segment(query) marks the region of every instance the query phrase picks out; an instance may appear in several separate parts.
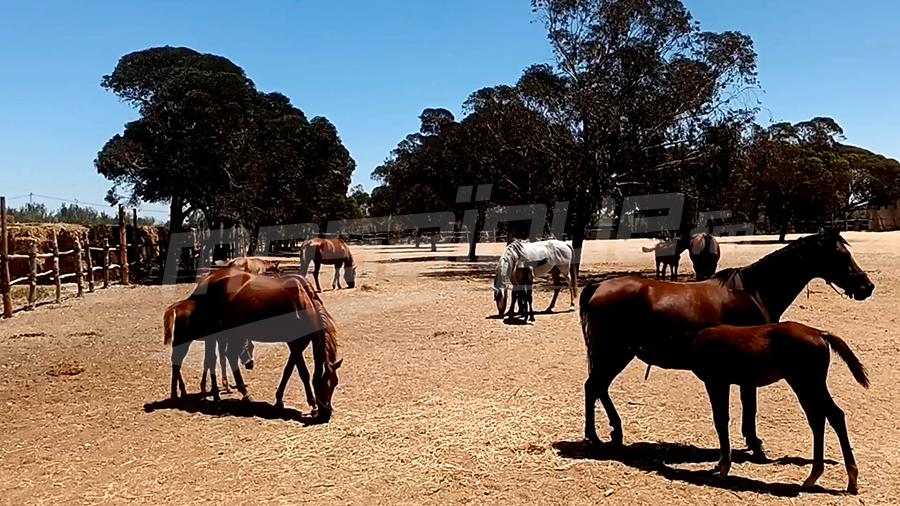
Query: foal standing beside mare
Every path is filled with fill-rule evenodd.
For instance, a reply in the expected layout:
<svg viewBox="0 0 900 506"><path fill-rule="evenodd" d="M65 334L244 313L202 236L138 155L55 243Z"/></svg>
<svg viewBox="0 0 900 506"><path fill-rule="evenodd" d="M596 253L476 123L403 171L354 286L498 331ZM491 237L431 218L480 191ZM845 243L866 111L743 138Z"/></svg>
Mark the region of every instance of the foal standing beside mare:
<svg viewBox="0 0 900 506"><path fill-rule="evenodd" d="M874 285L856 263L848 249L846 240L833 230L802 238L746 267L721 271L709 280L692 283L672 283L631 276L614 278L584 288L580 299L580 316L588 358L588 377L585 383L585 435L588 440L599 444L595 426L595 402L600 399L612 427L612 444L622 446L623 437L621 420L609 395L609 388L612 382L636 356L649 365L677 369L685 368L664 349L668 336L683 334L722 324L749 326L776 322L811 279L821 278L840 287L856 300L866 299L873 293ZM749 447L758 459L765 459L761 440L756 436L756 387L745 385L740 387L743 408L742 431Z"/></svg>
<svg viewBox="0 0 900 506"><path fill-rule="evenodd" d="M301 266L300 271L303 278L307 275L310 262L314 262L314 278L317 291L321 292L319 281L319 273L322 264L335 266L332 289L341 289L339 276L340 268L344 267L344 279L349 289L355 287L356 268L352 254L348 245L340 236L335 239L315 238L303 242L301 246Z"/></svg>
<svg viewBox="0 0 900 506"><path fill-rule="evenodd" d="M856 495L858 472L847 432L844 412L837 406L829 392L826 381L830 360L829 348L833 349L845 362L857 382L865 388L869 386L866 370L846 343L837 336L795 322L787 322L761 326L739 327L724 325L705 329L691 339L685 359L696 376L705 383L712 408L714 422L720 443L721 457L718 467L719 476L726 477L731 466L729 432L729 390L731 384L761 387L785 379L795 393L805 413L813 433L813 466L810 474L803 484L805 488L812 487L824 471L824 435L826 418L838 436L848 476L848 492Z"/></svg>
<svg viewBox="0 0 900 506"><path fill-rule="evenodd" d="M570 294L570 307L574 307L574 301L577 294L577 278L576 267L574 263L574 252L571 246L559 240L551 240L535 242L522 242L517 240L508 245L499 259L493 285L494 299L500 318L504 313L508 297L508 290L516 266L524 262L544 262L534 268L534 278L550 272L553 279L554 293L547 311L552 310L556 302L561 287L560 276L566 281Z"/></svg>

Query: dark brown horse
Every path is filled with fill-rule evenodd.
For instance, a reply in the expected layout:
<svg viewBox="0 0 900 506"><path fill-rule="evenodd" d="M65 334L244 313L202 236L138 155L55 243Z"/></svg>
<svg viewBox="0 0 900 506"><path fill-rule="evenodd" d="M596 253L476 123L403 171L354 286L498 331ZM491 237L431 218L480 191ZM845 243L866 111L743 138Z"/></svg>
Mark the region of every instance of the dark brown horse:
<svg viewBox="0 0 900 506"><path fill-rule="evenodd" d="M684 358L689 367L705 384L712 407L714 423L720 441L721 457L717 471L722 478L728 474L731 464L729 429L729 389L732 384L760 388L784 379L794 391L805 413L813 434L813 466L810 474L803 484L805 488L812 487L824 472L824 435L826 418L836 432L842 451L848 476L848 492L856 495L858 471L847 432L844 412L838 407L829 393L826 380L830 361L829 348L833 349L845 362L857 382L865 388L869 386L866 370L846 343L839 337L798 323L787 322L762 326L738 327L725 325L707 328L690 340L690 344L675 347L687 351Z"/></svg>
<svg viewBox="0 0 900 506"><path fill-rule="evenodd" d="M588 377L585 383L585 435L589 441L599 442L595 427L595 403L599 399L607 413L612 429L612 444L621 446L623 439L621 420L609 395L609 387L613 380L636 356L649 365L670 368L683 367L661 346L668 336L682 334L721 324L748 326L776 322L805 286L814 278L821 278L840 287L856 300L866 299L873 293L874 285L851 257L846 241L836 232L830 231L801 238L747 267L723 270L710 280L692 283L672 283L631 276L615 278L585 288L580 299L581 320L588 356ZM756 437L756 387L741 386L741 397L743 408L742 433L757 458L764 459L762 441Z"/></svg>
<svg viewBox="0 0 900 506"><path fill-rule="evenodd" d="M656 275L656 280L661 280L666 278L666 270L668 267L669 273L669 277L672 282L677 280L680 258L685 249L686 242L680 240L671 239L669 240L659 241L653 248L642 247L642 251L646 253L653 252L655 257Z"/></svg>
<svg viewBox="0 0 900 506"><path fill-rule="evenodd" d="M696 234L690 237L688 251L695 273L696 279L700 281L711 278L714 275L721 255L719 245L715 237L705 232Z"/></svg>
<svg viewBox="0 0 900 506"><path fill-rule="evenodd" d="M192 299L185 299L169 306L164 313L164 344L172 344L172 369L171 398L175 399L179 389L183 397L187 395L181 371L183 362L193 341L203 339L205 344L204 364L200 388L202 393L206 393L207 377L211 377L212 387L210 392L215 399L219 400L219 390L215 379L216 367L216 347L218 346L222 369L222 379L225 392L229 390L225 364L225 357L227 342L224 336L206 335L208 324L200 321L201 314L196 312L197 302ZM240 353L241 360L247 369L253 369L252 347L244 345Z"/></svg>
<svg viewBox="0 0 900 506"><path fill-rule="evenodd" d="M332 413L331 400L338 382L337 371L341 364L336 358L337 347L336 330L333 320L316 294L301 276L265 277L230 268L215 272L200 282L191 297L194 306L188 309L185 332L197 336L224 336L228 341L226 353L234 375L237 389L248 399L249 395L238 368L241 345L250 335L254 341L287 343L290 351L276 395L276 407L283 407L283 394L295 366L306 388L307 400L317 414L327 420ZM303 359L303 350L312 342L315 365L311 391L309 385L309 373ZM173 360L173 385L177 370ZM176 327L175 340L180 338Z"/></svg>
<svg viewBox="0 0 900 506"><path fill-rule="evenodd" d="M321 291L319 280L319 273L322 264L335 265L335 270L332 288L341 288L339 276L340 270L343 266L344 272L344 279L350 289L355 287L356 268L352 254L348 245L343 238L339 237L335 239L315 238L305 241L301 246L301 275L305 277L307 275L310 262L314 262L314 278L317 291Z"/></svg>

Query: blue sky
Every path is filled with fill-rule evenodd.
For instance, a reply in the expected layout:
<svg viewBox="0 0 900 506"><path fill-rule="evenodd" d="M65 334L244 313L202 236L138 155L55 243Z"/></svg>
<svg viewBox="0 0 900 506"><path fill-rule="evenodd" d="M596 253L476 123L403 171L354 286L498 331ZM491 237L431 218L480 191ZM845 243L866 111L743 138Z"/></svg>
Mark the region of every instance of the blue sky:
<svg viewBox="0 0 900 506"><path fill-rule="evenodd" d="M370 174L402 137L418 128L418 115L424 107L446 107L458 115L464 98L480 87L514 82L526 65L552 61L543 28L533 20L528 0L371 1L318 2L297 0L257 2L81 2L57 1L3 2L0 20L0 194L12 197L32 193L100 203L109 185L92 167L97 150L137 114L99 86L101 76L112 71L119 57L132 51L160 45L186 46L227 57L242 66L261 91L282 91L309 116L325 115L335 124L358 166L353 181L371 189ZM844 127L848 141L893 157L900 157L900 94L900 40L895 34L900 2L877 0L855 3L833 0L754 1L686 0L686 4L705 30L739 30L753 37L758 53L763 107L761 121L799 121L820 115L832 116ZM165 209L164 204L147 204L144 209ZM56 208L59 202L34 198ZM11 200L13 207L25 199Z"/></svg>

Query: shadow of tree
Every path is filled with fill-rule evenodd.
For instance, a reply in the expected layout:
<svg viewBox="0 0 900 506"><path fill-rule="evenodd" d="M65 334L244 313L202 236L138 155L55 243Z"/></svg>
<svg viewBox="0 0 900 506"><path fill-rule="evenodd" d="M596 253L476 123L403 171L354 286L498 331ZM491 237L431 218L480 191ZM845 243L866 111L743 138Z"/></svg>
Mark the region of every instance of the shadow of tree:
<svg viewBox="0 0 900 506"><path fill-rule="evenodd" d="M582 460L615 461L643 471L655 473L667 479L739 492L755 492L781 497L797 497L801 492L834 495L846 495L843 491L827 489L818 486L806 489L797 484L775 482L771 483L732 475L722 479L709 470L692 470L671 467L667 464L682 464L712 462L717 462L719 458L719 449L704 449L689 445L674 443L637 443L618 448L607 445L594 445L587 441L559 441L552 445L560 457ZM810 460L797 457L783 457L766 463L777 465L794 465L803 466L812 464ZM735 451L732 458L735 463L750 462L751 456L747 451ZM826 464L835 464L834 460L826 460Z"/></svg>
<svg viewBox="0 0 900 506"><path fill-rule="evenodd" d="M253 417L274 420L296 421L306 426L319 424L328 422L322 417L314 417L306 415L295 409L286 407L278 408L271 404L265 402L239 399L223 399L219 401L206 400L204 394L197 393L175 399L165 399L144 404L143 409L147 414L159 410L178 410L190 413L199 413L212 416L230 416L251 418Z"/></svg>

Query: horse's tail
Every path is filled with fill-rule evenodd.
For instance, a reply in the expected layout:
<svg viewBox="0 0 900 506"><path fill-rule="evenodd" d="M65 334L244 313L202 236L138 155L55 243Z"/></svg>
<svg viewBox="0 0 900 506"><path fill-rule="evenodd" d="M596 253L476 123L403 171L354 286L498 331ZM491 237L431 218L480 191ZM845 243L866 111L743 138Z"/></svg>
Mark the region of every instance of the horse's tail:
<svg viewBox="0 0 900 506"><path fill-rule="evenodd" d="M823 332L821 336L830 346L838 354L848 367L856 381L865 388L868 388L870 384L865 366L863 365L844 340L837 336L827 332Z"/></svg>
<svg viewBox="0 0 900 506"><path fill-rule="evenodd" d="M176 322L177 318L177 303L170 306L165 310L164 317L164 344L169 345L173 342Z"/></svg>
<svg viewBox="0 0 900 506"><path fill-rule="evenodd" d="M593 362L592 358L592 328L590 322L589 307L589 303L596 291L599 285L598 283L593 283L583 288L582 292L579 299L579 303L580 319L587 352L588 364L589 373L591 371Z"/></svg>

